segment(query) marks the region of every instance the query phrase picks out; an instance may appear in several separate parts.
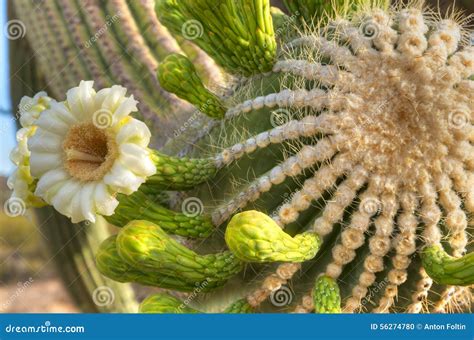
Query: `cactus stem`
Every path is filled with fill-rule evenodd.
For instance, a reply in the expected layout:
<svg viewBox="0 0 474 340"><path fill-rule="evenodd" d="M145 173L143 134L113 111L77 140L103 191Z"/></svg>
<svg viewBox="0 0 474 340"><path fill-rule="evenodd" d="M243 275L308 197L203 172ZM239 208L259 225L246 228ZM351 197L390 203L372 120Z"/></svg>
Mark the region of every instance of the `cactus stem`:
<svg viewBox="0 0 474 340"><path fill-rule="evenodd" d="M461 257L453 257L447 254L440 245L429 245L422 251L421 256L423 266L428 275L438 284L449 285L466 286L474 284L474 253L469 253Z"/></svg>
<svg viewBox="0 0 474 340"><path fill-rule="evenodd" d="M147 183L149 186L156 190L184 190L193 188L193 187L210 179L214 176L218 169L215 159L211 158L195 159L185 157L181 158L166 155L157 151L152 151L152 159L156 167L157 171L154 175L148 178Z"/></svg>
<svg viewBox="0 0 474 340"><path fill-rule="evenodd" d="M128 196L121 194L117 197L119 204L115 210L114 215L105 217L107 221L121 228L133 220L147 220L153 223L160 225L163 230L171 234L195 238L203 238L208 236L213 232L215 228L209 217L202 215L195 216L187 212L181 213L175 212L165 208L153 200L152 197L145 193L145 188L140 188L138 191Z"/></svg>

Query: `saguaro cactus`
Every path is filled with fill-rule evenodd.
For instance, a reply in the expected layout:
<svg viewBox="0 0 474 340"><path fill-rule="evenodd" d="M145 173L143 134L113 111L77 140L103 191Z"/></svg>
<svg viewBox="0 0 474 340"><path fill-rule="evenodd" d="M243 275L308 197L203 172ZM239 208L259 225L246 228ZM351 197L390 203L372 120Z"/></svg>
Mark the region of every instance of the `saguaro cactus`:
<svg viewBox="0 0 474 340"><path fill-rule="evenodd" d="M73 207L80 208L85 220L101 214L121 228L116 238L106 240L99 251L98 264L105 275L117 280L123 268L125 280L189 293L180 312L225 310L230 304L245 301L245 311L346 312L425 312L469 308L472 280L472 256L469 249L474 208L474 154L473 143L474 93L474 50L463 22L457 14L443 19L423 8L422 1L390 8L385 1L335 1L330 11L321 10L319 1L307 1L305 9L315 11L315 17L328 13L321 23L290 30L283 36L276 36L269 1L157 0L157 15L173 34L185 34L183 27L193 24L200 30L193 42L212 57L228 74L230 90L220 93L205 85L184 56L172 55L165 58L157 71L161 86L187 101L213 120L202 124L199 131L177 136L159 151L139 152L145 163L152 162L158 175L146 175L134 164L129 164L114 153L107 153L99 162L89 150L82 160L99 166L111 162L103 177L73 185L75 175L67 170L67 162L56 157L65 151L52 147L44 161L38 162L40 152L31 141L31 172L39 181L33 193L74 219ZM82 123L92 121L95 111L103 108L113 88L94 92L90 84L82 83L68 92L68 102L58 104ZM145 143L123 127L130 123L120 103L110 111L120 129L109 127L103 130L108 144L129 138L145 149ZM116 199L115 206L104 210L87 201L79 205L78 197L87 197L87 185L107 185L108 193ZM176 310L179 303L171 296L147 298L140 310L161 312ZM32 138L53 146L60 142L37 134L59 111L53 108L40 113L37 132ZM274 298L281 289L287 289L292 298L282 304ZM203 221L215 229L210 235L202 232ZM140 187L131 185L137 176L144 182ZM63 171L64 177L52 177L50 171ZM199 208L195 211L186 209L190 200ZM116 184L125 177L131 180L123 187ZM174 228L177 219L188 227ZM174 240L167 233L189 238ZM166 192L171 199L156 198ZM117 164L126 170L113 172ZM67 199L57 205L57 196ZM46 182L51 190L43 192Z"/></svg>

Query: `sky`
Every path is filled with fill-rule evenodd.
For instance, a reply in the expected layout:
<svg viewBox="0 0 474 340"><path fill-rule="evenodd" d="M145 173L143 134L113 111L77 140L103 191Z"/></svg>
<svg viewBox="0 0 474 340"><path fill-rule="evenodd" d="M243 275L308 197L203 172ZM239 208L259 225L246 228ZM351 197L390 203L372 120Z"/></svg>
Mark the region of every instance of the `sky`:
<svg viewBox="0 0 474 340"><path fill-rule="evenodd" d="M10 150L15 146L15 121L12 119L9 86L8 63L8 43L6 35L4 31L7 20L7 14L6 5L7 1L0 0L0 26L1 30L0 37L0 176L8 176L13 169L13 166L9 159Z"/></svg>

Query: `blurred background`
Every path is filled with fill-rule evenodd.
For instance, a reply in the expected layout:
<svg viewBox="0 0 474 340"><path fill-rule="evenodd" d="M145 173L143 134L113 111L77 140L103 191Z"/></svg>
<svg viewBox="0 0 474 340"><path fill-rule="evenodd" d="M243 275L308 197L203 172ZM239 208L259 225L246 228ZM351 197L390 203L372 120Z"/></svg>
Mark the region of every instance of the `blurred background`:
<svg viewBox="0 0 474 340"><path fill-rule="evenodd" d="M17 312L75 312L84 311L91 312L104 310L99 308L95 310L88 305L81 304L81 297L90 298L87 294L90 290L83 281L83 277L86 273L86 269L64 275L70 264L66 261L60 261L66 257L78 258L75 263L84 262L79 252L64 253L62 248L52 247L51 236L46 228L49 223L53 224L51 218L38 218L34 211L28 211L20 216L9 216L5 213L5 209L0 209L0 313ZM16 72L11 72L9 68L9 44L7 31L8 17L8 0L0 0L0 25L3 34L0 35L0 146L0 203L2 208L10 195L7 185L7 178L14 168L9 160L9 152L15 144L16 121L14 118L15 108L12 108L10 90L10 84L21 80ZM455 5L469 13L474 12L474 0L458 0ZM22 62L21 68L28 67L33 58L12 54L12 58L19 58ZM456 2L450 0L440 0L441 6L444 11ZM275 0L273 5L282 7L281 1ZM29 31L19 38L26 41ZM94 298L94 302L101 307L101 302ZM99 288L103 287L100 283L94 282ZM438 0L433 0L431 4L436 4ZM88 228L83 227L86 233Z"/></svg>

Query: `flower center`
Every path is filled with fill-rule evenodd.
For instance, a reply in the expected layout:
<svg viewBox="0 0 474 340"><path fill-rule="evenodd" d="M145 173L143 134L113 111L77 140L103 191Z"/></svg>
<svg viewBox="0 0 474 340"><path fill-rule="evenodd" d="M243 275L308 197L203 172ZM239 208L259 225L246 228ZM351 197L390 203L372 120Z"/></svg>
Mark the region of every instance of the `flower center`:
<svg viewBox="0 0 474 340"><path fill-rule="evenodd" d="M84 123L73 126L67 134L63 145L63 149L65 153L65 168L71 176L81 181L94 181L101 180L111 168L118 155L117 145L113 137L104 129L100 129L92 123Z"/></svg>

